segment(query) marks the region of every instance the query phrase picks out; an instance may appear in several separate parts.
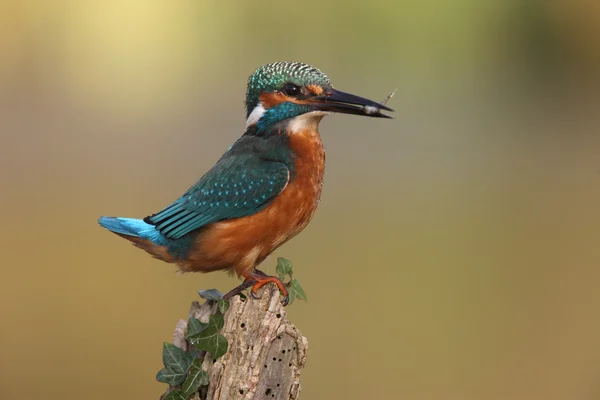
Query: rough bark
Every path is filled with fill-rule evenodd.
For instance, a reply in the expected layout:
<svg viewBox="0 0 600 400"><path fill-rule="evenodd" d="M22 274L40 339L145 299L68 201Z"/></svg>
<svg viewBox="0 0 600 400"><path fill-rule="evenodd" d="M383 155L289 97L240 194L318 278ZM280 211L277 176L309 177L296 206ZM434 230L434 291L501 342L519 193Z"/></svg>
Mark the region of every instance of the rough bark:
<svg viewBox="0 0 600 400"><path fill-rule="evenodd" d="M230 299L230 306L225 315L225 325L221 332L228 340L228 350L226 354L214 362L203 354L203 369L209 373L209 386L196 395L194 399L223 400L235 399L240 400L295 400L299 398L300 388L300 371L305 366L308 341L286 317L286 312L280 303L280 292L272 285L268 285L259 292L260 299L249 298L243 301L238 295ZM206 301L202 304L196 301L191 306L189 317L194 317L206 323L211 315L217 311L218 307L214 302ZM184 337L187 329L187 320L180 320L177 324L172 343L186 351L191 347Z"/></svg>

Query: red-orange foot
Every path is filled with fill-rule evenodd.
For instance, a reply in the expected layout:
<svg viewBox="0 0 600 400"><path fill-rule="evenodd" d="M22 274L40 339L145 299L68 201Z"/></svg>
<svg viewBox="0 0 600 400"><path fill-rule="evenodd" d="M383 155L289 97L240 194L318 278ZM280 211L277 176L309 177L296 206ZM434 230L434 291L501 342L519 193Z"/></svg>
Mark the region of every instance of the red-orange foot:
<svg viewBox="0 0 600 400"><path fill-rule="evenodd" d="M251 280L255 282L252 287L250 292L252 296L257 299L258 298L257 293L258 289L269 283L273 283L276 285L283 296L282 303L284 306L288 304L289 300L289 296L288 291L283 284L279 278L273 276L269 276L258 270L255 270L254 273L250 273L244 274L246 280Z"/></svg>
<svg viewBox="0 0 600 400"><path fill-rule="evenodd" d="M244 282L225 295L224 298L228 299L238 294L244 290L251 287L250 293L253 298L258 299L257 292L260 288L269 283L273 283L276 285L283 296L282 303L285 307L289 301L289 295L287 290L279 278L273 276L269 276L258 270L254 270L253 272L244 274L245 279Z"/></svg>

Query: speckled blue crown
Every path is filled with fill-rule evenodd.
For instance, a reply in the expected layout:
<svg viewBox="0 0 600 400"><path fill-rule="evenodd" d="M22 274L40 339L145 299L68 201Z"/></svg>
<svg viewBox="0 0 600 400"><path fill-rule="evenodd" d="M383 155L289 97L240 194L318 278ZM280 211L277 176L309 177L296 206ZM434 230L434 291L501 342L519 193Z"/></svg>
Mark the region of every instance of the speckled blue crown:
<svg viewBox="0 0 600 400"><path fill-rule="evenodd" d="M276 63L267 64L259 68L249 77L246 95L246 103L247 117L258 104L260 92L272 92L281 88L286 83L293 83L302 86L308 84L314 84L326 88L332 87L330 80L324 73L314 66L297 62L274 62Z"/></svg>

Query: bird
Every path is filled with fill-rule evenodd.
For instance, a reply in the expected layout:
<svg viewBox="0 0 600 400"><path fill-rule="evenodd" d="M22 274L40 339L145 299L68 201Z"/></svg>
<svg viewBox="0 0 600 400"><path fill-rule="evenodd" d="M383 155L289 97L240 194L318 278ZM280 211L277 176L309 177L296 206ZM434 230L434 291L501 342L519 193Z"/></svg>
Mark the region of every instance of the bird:
<svg viewBox="0 0 600 400"><path fill-rule="evenodd" d="M246 120L244 132L205 174L181 196L161 210L142 219L104 216L97 220L101 226L126 239L156 258L177 265L180 272L208 272L224 270L244 279L239 288L249 288L253 297L257 297L257 290L269 283L277 284L286 306L289 298L287 289L280 279L260 271L257 267L268 255L302 231L310 222L320 202L325 169L325 152L318 128L320 122L325 115L339 113L380 118L393 118L381 111L395 111L381 103L335 89L327 75L314 66L298 62L275 62L259 67L248 79L245 102Z"/></svg>

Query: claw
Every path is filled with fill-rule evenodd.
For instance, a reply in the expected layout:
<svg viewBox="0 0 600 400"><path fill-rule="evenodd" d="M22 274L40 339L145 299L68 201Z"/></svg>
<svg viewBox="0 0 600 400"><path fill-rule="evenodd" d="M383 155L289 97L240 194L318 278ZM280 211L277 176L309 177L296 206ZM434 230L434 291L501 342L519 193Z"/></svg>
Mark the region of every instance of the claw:
<svg viewBox="0 0 600 400"><path fill-rule="evenodd" d="M256 270L252 273L245 274L246 282L253 282L252 288L250 291L251 296L255 299L261 298L257 296L257 292L260 288L269 283L275 283L283 296L282 303L285 307L289 302L289 294L287 290L279 278L272 276L267 275L261 271Z"/></svg>
<svg viewBox="0 0 600 400"><path fill-rule="evenodd" d="M262 297L258 296L258 295L254 288L254 286L250 291L250 293L251 297L257 300L258 300Z"/></svg>

